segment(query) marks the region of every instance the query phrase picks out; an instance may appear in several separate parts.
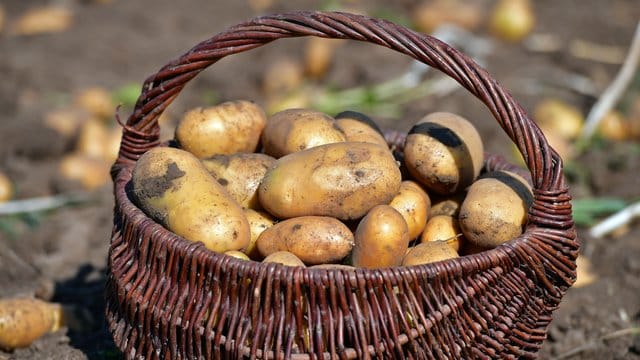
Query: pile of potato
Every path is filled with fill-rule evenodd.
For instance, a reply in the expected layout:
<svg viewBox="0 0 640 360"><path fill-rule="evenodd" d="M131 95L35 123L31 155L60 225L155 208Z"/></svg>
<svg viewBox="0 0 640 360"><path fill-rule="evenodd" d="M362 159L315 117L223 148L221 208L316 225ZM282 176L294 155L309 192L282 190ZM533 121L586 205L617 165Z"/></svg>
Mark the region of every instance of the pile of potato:
<svg viewBox="0 0 640 360"><path fill-rule="evenodd" d="M402 154L391 150L377 125L364 114L346 110L334 117L308 109L288 109L269 116L255 103L240 100L188 111L176 126L174 146L154 148L139 158L132 173L131 199L150 217L186 240L202 242L209 250L248 260L280 263L292 266L376 268L430 263L492 248L521 234L532 199L530 186L517 175L502 171L480 175L483 164L483 145L477 130L465 118L449 113L431 113L421 120L409 131Z"/></svg>

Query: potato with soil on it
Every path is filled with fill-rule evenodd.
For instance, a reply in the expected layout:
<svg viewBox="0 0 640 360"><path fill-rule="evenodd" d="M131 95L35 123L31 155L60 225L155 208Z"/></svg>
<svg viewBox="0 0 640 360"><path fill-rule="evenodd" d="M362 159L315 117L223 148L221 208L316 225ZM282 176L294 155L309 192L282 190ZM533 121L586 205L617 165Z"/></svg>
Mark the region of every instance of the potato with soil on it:
<svg viewBox="0 0 640 360"><path fill-rule="evenodd" d="M459 251L461 246L461 240L462 234L459 226L458 219L447 215L438 215L431 218L427 223L421 235L420 240L422 243L434 241L440 241L444 242L450 246L456 251Z"/></svg>
<svg viewBox="0 0 640 360"><path fill-rule="evenodd" d="M290 252L286 251L279 251L274 253L273 253L263 259L261 263L279 263L283 265L290 266L297 266L306 267L304 263L296 256Z"/></svg>
<svg viewBox="0 0 640 360"><path fill-rule="evenodd" d="M60 304L50 303L33 298L10 298L8 299L0 299L0 348L9 351L17 348L26 347L46 333L56 331L63 325L63 311Z"/></svg>
<svg viewBox="0 0 640 360"><path fill-rule="evenodd" d="M400 265L409 244L409 232L407 224L401 214L389 205L380 205L371 209L367 214L360 222L355 233L355 245L352 252L351 259L353 266L357 267L372 268L380 268Z"/></svg>
<svg viewBox="0 0 640 360"><path fill-rule="evenodd" d="M201 160L207 169L213 176L222 185L232 198L244 208L260 209L261 208L258 198L258 187L268 169L274 164L276 160L268 155L257 153L238 153L230 155L222 154Z"/></svg>
<svg viewBox="0 0 640 360"><path fill-rule="evenodd" d="M250 153L255 152L260 139L260 135L266 125L266 116L262 108L253 102L242 100L224 102L215 106L205 108L199 107L189 111L178 122L175 132L175 138L180 147L200 158L205 158L220 154L231 154L239 152Z"/></svg>
<svg viewBox="0 0 640 360"><path fill-rule="evenodd" d="M250 227L241 207L228 195L224 189L209 173L200 160L188 152L176 148L158 147L150 150L141 156L136 163L132 175L132 197L136 204L150 217L178 235L190 241L201 241L210 250L222 253L231 250L242 250L250 244Z"/></svg>
<svg viewBox="0 0 640 360"><path fill-rule="evenodd" d="M268 120L262 135L262 142L264 153L277 158L299 151L326 144L342 142L346 141L345 135L336 125L334 119L324 113L312 110L302 109L288 109L272 115Z"/></svg>
<svg viewBox="0 0 640 360"><path fill-rule="evenodd" d="M445 197L438 196L436 197L432 197L432 203L430 211L430 216L445 215L454 217L458 217L460 207L466 195L466 192L460 192L451 196Z"/></svg>
<svg viewBox="0 0 640 360"><path fill-rule="evenodd" d="M353 235L347 226L335 218L318 216L304 216L286 220L278 223L267 229L259 236L256 244L259 251L263 256L268 256L275 252L282 251L288 251L295 255L307 265L313 265L339 262L349 254L354 244Z"/></svg>
<svg viewBox="0 0 640 360"><path fill-rule="evenodd" d="M516 174L506 171L496 171L484 175L471 186L464 201L461 206L459 216L459 224L466 240L477 248L493 248L522 234L523 228L527 221L527 213L533 201L532 191L527 182Z"/></svg>
<svg viewBox="0 0 640 360"><path fill-rule="evenodd" d="M250 243L244 251L252 260L261 260L263 257L258 250L256 243L258 238L262 232L274 225L276 220L270 215L263 211L258 211L251 209L244 209L245 216L246 216L250 226L251 238Z"/></svg>
<svg viewBox="0 0 640 360"><path fill-rule="evenodd" d="M402 266L410 266L430 263L456 258L460 255L450 246L444 242L438 241L432 241L419 244L409 250L402 261Z"/></svg>
<svg viewBox="0 0 640 360"><path fill-rule="evenodd" d="M324 145L290 154L277 160L274 166L268 170L259 188L259 200L264 209L278 218L288 218L313 215L335 217L342 220L358 219L374 206L389 203L399 190L401 181L400 171L392 155L387 149L375 144L346 142Z"/></svg>
<svg viewBox="0 0 640 360"><path fill-rule="evenodd" d="M381 130L373 120L366 115L355 111L345 111L335 115L335 124L345 135L346 141L353 142L365 142L377 144L387 148L388 145Z"/></svg>
<svg viewBox="0 0 640 360"><path fill-rule="evenodd" d="M429 190L441 195L449 195L463 190L475 180L479 174L484 160L483 145L479 134L473 125L465 119L453 113L437 112L427 115L422 119L411 129L406 138L404 149L404 156L405 164L412 177L425 186Z"/></svg>
<svg viewBox="0 0 640 360"><path fill-rule="evenodd" d="M410 239L415 239L421 234L427 223L427 219L429 215L430 207L430 199L427 193L421 188L419 184L409 180L405 180L401 184L399 192L391 201L389 205L398 211L403 217L408 225L409 235Z"/></svg>

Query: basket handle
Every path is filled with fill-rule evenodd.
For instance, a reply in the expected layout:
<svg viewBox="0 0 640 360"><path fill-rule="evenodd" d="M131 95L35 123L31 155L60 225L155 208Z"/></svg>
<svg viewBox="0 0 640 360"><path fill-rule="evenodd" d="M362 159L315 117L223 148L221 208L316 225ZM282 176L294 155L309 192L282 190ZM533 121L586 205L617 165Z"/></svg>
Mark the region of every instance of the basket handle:
<svg viewBox="0 0 640 360"><path fill-rule="evenodd" d="M308 36L365 41L383 46L400 52L439 70L451 77L484 103L507 134L516 145L523 156L532 178L535 199L529 213L529 224L568 230L573 226L570 201L562 170L562 161L556 151L551 148L541 131L509 93L482 68L465 55L433 37L415 32L399 25L387 21L347 13L331 12L300 11L256 18L232 27L199 44L177 59L169 63L145 80L133 112L123 126L124 132L119 155L112 171L114 175L123 168L131 166L143 153L159 144L159 132L158 117L181 91L185 84L206 68L226 56L256 48L281 38Z"/></svg>

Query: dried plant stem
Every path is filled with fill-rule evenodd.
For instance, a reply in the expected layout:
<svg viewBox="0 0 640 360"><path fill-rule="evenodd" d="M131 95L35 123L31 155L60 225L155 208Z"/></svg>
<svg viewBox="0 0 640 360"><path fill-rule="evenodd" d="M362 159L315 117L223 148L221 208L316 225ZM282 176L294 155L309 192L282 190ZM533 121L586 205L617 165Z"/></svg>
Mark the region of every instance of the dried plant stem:
<svg viewBox="0 0 640 360"><path fill-rule="evenodd" d="M625 208L605 219L601 222L590 229L590 235L597 238L601 237L621 227L628 223L634 218L640 216L640 201Z"/></svg>
<svg viewBox="0 0 640 360"><path fill-rule="evenodd" d="M53 209L76 203L84 202L90 200L91 196L87 193L75 193L71 194L66 194L51 196L16 200L10 201L0 204L0 215L11 215L25 213L29 213Z"/></svg>

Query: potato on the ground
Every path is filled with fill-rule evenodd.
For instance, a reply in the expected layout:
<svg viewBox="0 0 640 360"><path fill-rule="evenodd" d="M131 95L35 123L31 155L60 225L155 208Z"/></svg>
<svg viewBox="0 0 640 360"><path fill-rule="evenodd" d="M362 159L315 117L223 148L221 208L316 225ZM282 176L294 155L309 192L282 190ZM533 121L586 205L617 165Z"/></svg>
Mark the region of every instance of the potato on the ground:
<svg viewBox="0 0 640 360"><path fill-rule="evenodd" d="M438 215L431 218L427 223L421 236L421 242L442 241L451 246L455 251L459 252L462 234L459 226L458 219L447 215Z"/></svg>
<svg viewBox="0 0 640 360"><path fill-rule="evenodd" d="M507 171L495 171L485 175L474 183L468 190L467 196L461 206L459 216L459 223L466 240L477 247L486 248L493 248L516 237L521 234L526 223L528 210L533 201L533 194L526 180L515 174Z"/></svg>
<svg viewBox="0 0 640 360"><path fill-rule="evenodd" d="M287 218L311 215L335 217L342 220L357 219L363 216L368 210L377 205L389 203L399 190L401 181L400 171L391 153L387 149L375 144L344 142L324 145L291 154L281 158L268 171L259 187L259 200L264 209L278 218Z"/></svg>
<svg viewBox="0 0 640 360"><path fill-rule="evenodd" d="M274 253L273 253L266 257L261 261L264 263L279 263L288 266L297 266L306 267L304 263L297 257L293 254L287 251L279 251Z"/></svg>
<svg viewBox="0 0 640 360"><path fill-rule="evenodd" d="M404 157L406 166L411 176L427 187L427 189L442 195L449 195L463 190L473 182L479 174L484 161L483 145L479 134L473 125L467 120L455 114L442 112L436 112L426 116L417 123L410 131L406 139L404 149Z"/></svg>
<svg viewBox="0 0 640 360"><path fill-rule="evenodd" d="M111 119L116 110L116 105L113 100L112 96L107 89L99 87L91 87L89 88L85 88L75 95L74 102L80 107L89 112L93 115L101 119Z"/></svg>
<svg viewBox="0 0 640 360"><path fill-rule="evenodd" d="M398 193L391 201L389 205L398 211L404 218L408 226L410 239L415 239L421 234L426 224L430 209L430 199L427 193L417 183L407 180L402 182Z"/></svg>
<svg viewBox="0 0 640 360"><path fill-rule="evenodd" d="M353 235L347 226L335 218L318 216L304 216L281 221L262 232L257 241L257 247L262 256L268 256L274 252L283 251L291 252L308 265L314 265L341 261L350 253L354 243Z"/></svg>
<svg viewBox="0 0 640 360"><path fill-rule="evenodd" d="M262 142L264 153L277 158L299 151L326 144L342 142L346 141L345 134L337 127L333 118L321 112L312 110L302 109L288 109L272 115L268 120L262 135Z"/></svg>
<svg viewBox="0 0 640 360"><path fill-rule="evenodd" d="M63 311L61 305L47 302L33 298L10 298L8 299L0 299L0 349L9 350L28 346L34 341L46 333L55 331L62 326Z"/></svg>
<svg viewBox="0 0 640 360"><path fill-rule="evenodd" d="M208 170L226 190L232 198L245 208L260 209L260 204L258 198L258 188L267 170L275 163L275 159L267 155L258 153L237 153L230 155L221 154L202 160L202 162Z"/></svg>
<svg viewBox="0 0 640 360"><path fill-rule="evenodd" d="M367 214L360 222L355 233L355 245L352 252L351 258L353 266L368 268L380 268L400 265L404 255L408 247L410 238L407 224L401 214L389 205L380 205L371 209Z"/></svg>
<svg viewBox="0 0 640 360"><path fill-rule="evenodd" d="M5 174L0 172L0 202L4 202L10 200L13 196L13 186L10 180Z"/></svg>
<svg viewBox="0 0 640 360"><path fill-rule="evenodd" d="M181 148L190 152L200 158L206 158L218 154L232 154L238 152L244 152L248 153L255 152L260 139L260 135L266 125L266 116L262 108L253 102L242 100L224 102L215 106L204 108L200 107L189 111L180 119L175 131L175 138Z"/></svg>
<svg viewBox="0 0 640 360"><path fill-rule="evenodd" d="M72 181L77 181L85 190L94 190L110 182L111 181L110 172L111 163L107 162L106 160L77 153L73 153L64 156L61 161L59 167L59 173L66 179Z"/></svg>
<svg viewBox="0 0 640 360"><path fill-rule="evenodd" d="M345 111L335 115L335 124L345 135L346 141L353 142L367 142L377 144L388 148L388 145L381 130L373 120L366 115L355 111Z"/></svg>
<svg viewBox="0 0 640 360"><path fill-rule="evenodd" d="M270 227L274 225L275 221L271 215L263 211L258 211L251 209L244 209L245 216L246 216L250 226L251 238L250 243L244 251L252 260L261 260L262 256L257 249L256 242L261 233Z"/></svg>
<svg viewBox="0 0 640 360"><path fill-rule="evenodd" d="M231 250L245 249L250 243L250 227L241 207L228 195L224 189L209 173L200 160L188 152L176 148L158 147L148 151L138 159L132 173L132 195L135 202L146 214L178 235L192 241L201 241L209 249L220 253Z"/></svg>
<svg viewBox="0 0 640 360"><path fill-rule="evenodd" d="M492 11L489 23L489 27L492 34L503 40L514 42L519 41L529 34L534 27L535 23L535 17L529 0L499 0Z"/></svg>
<svg viewBox="0 0 640 360"><path fill-rule="evenodd" d="M402 264L404 266L408 266L432 263L449 259L456 258L460 255L455 250L444 242L438 241L421 243L410 249L404 257Z"/></svg>

